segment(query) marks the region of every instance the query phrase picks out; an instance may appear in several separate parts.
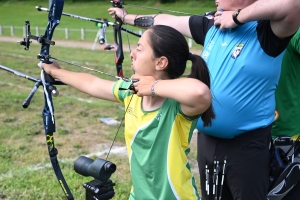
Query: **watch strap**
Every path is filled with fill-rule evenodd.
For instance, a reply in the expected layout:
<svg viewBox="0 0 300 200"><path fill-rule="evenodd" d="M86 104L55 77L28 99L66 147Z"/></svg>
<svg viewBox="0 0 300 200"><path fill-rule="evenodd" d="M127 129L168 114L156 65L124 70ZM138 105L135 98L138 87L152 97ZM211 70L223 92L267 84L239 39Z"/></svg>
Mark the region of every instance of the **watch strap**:
<svg viewBox="0 0 300 200"><path fill-rule="evenodd" d="M238 9L236 10L235 10L232 16L234 22L238 25L239 25L239 26L244 24L245 23L241 23L237 18L237 17L239 14L241 10L242 9Z"/></svg>

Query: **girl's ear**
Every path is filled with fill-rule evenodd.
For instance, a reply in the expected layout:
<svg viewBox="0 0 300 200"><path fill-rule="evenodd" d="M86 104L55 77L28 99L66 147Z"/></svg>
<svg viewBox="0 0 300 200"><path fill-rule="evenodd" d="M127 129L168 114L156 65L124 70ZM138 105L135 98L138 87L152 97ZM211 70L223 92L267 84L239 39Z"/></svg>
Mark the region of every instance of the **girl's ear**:
<svg viewBox="0 0 300 200"><path fill-rule="evenodd" d="M168 64L168 59L164 56L161 57L157 59L155 69L156 67L156 71L161 71L167 68Z"/></svg>

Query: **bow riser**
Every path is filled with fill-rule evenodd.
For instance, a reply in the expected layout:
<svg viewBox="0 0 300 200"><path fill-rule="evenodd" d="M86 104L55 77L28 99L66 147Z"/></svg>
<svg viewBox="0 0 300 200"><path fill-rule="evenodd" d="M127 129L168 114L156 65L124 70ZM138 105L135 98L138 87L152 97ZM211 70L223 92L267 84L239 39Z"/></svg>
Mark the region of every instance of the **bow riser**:
<svg viewBox="0 0 300 200"><path fill-rule="evenodd" d="M64 0L53 0L50 9L49 8L48 22L44 35L43 35L39 38L38 42L42 45L40 53L38 56L38 58L42 61L48 63L52 63L49 61L50 57L50 45L55 45L55 42L51 41L55 29L57 25L59 25L63 9L64 4Z"/></svg>

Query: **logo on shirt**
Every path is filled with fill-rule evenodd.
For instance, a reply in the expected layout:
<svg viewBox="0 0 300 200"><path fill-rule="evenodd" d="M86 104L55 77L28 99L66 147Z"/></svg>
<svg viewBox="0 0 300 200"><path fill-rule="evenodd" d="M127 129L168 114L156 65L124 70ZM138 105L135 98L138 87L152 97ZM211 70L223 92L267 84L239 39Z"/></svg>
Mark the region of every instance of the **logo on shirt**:
<svg viewBox="0 0 300 200"><path fill-rule="evenodd" d="M134 114L134 110L133 107L130 107L127 109L127 113L137 118Z"/></svg>
<svg viewBox="0 0 300 200"><path fill-rule="evenodd" d="M220 44L223 46L227 46L227 43L225 42Z"/></svg>
<svg viewBox="0 0 300 200"><path fill-rule="evenodd" d="M203 51L201 56L202 56L203 59L206 60L208 59L209 53L208 51Z"/></svg>
<svg viewBox="0 0 300 200"><path fill-rule="evenodd" d="M236 59L241 53L242 49L244 46L244 44L239 44L237 45L236 45L231 55L232 58Z"/></svg>
<svg viewBox="0 0 300 200"><path fill-rule="evenodd" d="M155 119L159 121L162 115L162 113L158 113L155 118L157 118Z"/></svg>

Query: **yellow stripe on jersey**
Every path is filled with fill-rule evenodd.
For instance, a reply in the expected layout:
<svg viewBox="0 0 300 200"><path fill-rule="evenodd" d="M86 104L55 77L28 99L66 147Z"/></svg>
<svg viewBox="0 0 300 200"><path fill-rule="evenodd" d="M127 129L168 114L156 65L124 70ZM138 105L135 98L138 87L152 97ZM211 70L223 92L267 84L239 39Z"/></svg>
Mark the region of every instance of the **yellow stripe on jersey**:
<svg viewBox="0 0 300 200"><path fill-rule="evenodd" d="M113 89L113 91L112 91L114 95L119 102L123 103L119 98L119 94L118 96L120 86L122 82L123 81L118 81L114 84Z"/></svg>
<svg viewBox="0 0 300 200"><path fill-rule="evenodd" d="M191 173L187 167L182 163L188 163L187 157L184 152L189 147L188 143L190 131L190 129L192 122L185 119L184 115L177 115L175 122L173 125L172 132L170 138L168 152L168 176L170 184L174 193L178 199L197 199L196 191L192 185L193 181L192 180L193 178ZM182 130L178 129L178 127L182 127ZM180 145L182 149L178 148ZM181 174L180 176L177 174Z"/></svg>
<svg viewBox="0 0 300 200"><path fill-rule="evenodd" d="M292 138L294 141L297 140L298 136L300 136L300 134L299 134L292 136Z"/></svg>
<svg viewBox="0 0 300 200"><path fill-rule="evenodd" d="M144 127L148 127L148 126L156 116L158 112L158 110L149 112L145 112L141 110L141 104L142 98L140 97L131 99L131 96L127 96L124 101L126 106L128 103L129 105L125 117L125 125L126 123L125 136L126 146L128 151L128 155L131 155L131 145L134 141L134 138L137 133ZM131 100L130 104L129 103L130 99Z"/></svg>

